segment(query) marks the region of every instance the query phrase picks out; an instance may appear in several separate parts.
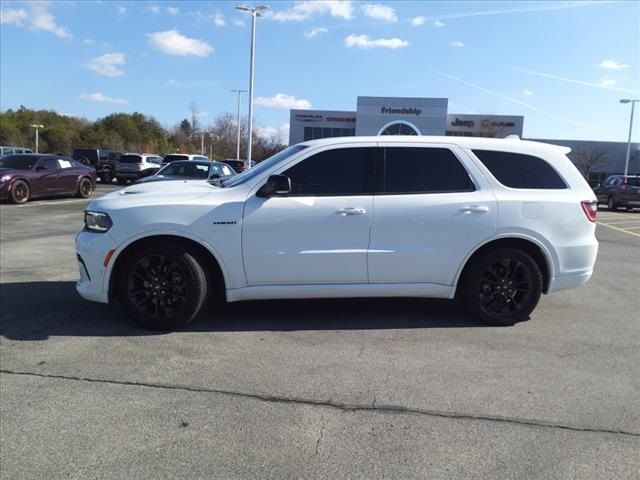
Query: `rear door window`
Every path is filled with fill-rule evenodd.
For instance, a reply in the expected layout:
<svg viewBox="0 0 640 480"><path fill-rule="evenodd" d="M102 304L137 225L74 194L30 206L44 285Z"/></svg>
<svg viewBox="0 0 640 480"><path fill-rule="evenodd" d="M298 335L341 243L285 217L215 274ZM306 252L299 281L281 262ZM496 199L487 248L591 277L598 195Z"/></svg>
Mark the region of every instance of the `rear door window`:
<svg viewBox="0 0 640 480"><path fill-rule="evenodd" d="M552 166L544 160L538 157L519 153L474 149L473 152L497 180L503 185L511 188L522 189L566 189L567 186L560 176Z"/></svg>
<svg viewBox="0 0 640 480"><path fill-rule="evenodd" d="M466 170L454 153L447 148L403 147L385 147L384 152L382 193L391 194L404 194L460 192L466 192L475 190L475 186Z"/></svg>

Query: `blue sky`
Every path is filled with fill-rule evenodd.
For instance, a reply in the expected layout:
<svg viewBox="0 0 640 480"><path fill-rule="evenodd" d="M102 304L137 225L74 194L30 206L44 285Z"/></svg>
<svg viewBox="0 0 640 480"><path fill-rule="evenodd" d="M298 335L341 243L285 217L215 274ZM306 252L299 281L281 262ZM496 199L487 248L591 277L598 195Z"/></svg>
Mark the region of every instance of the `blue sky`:
<svg viewBox="0 0 640 480"><path fill-rule="evenodd" d="M404 2L276 1L258 22L255 88L255 123L267 132L287 129L290 108L355 110L357 95L449 98L449 112L525 115L524 137L627 141L630 106L617 103L620 98L640 98L640 2ZM0 106L3 110L21 105L94 119L117 111L150 113L168 127L191 115L188 106L194 100L202 111L201 119L206 125L220 113L236 111L236 97L229 90L248 88L250 16L233 8L243 2L185 1L101 1L14 2L3 0L0 31ZM633 137L640 138L640 110ZM243 97L243 115L248 104Z"/></svg>

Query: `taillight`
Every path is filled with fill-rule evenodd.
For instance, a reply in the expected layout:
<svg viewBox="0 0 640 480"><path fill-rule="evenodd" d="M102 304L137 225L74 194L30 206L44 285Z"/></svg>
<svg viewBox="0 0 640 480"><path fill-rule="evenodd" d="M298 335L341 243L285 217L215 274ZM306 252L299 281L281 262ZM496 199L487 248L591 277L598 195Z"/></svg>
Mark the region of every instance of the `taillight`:
<svg viewBox="0 0 640 480"><path fill-rule="evenodd" d="M594 222L596 221L597 207L597 201L582 201L581 204L582 208L586 215L589 221Z"/></svg>

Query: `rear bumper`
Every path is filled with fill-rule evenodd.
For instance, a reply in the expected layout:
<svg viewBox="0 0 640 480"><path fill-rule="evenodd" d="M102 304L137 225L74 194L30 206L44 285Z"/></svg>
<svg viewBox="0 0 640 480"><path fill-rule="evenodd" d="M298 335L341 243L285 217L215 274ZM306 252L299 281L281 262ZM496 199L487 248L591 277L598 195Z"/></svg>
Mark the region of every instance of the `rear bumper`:
<svg viewBox="0 0 640 480"><path fill-rule="evenodd" d="M592 276L599 246L598 242L594 237L592 242L586 245L580 245L568 247L564 247L558 250L560 264L559 272L550 279L548 293L575 288L585 284Z"/></svg>

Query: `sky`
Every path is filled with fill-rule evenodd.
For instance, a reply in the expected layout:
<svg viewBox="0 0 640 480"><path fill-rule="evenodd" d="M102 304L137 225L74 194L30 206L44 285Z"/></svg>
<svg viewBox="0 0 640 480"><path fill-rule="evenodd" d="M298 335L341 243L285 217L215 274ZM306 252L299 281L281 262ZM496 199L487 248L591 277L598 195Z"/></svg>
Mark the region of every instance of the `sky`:
<svg viewBox="0 0 640 480"><path fill-rule="evenodd" d="M254 97L254 122L263 134L282 133L287 140L290 108L304 108L356 111L357 96L442 97L449 99L449 113L524 115L524 137L534 138L627 141L631 105L618 103L620 98L640 98L640 1L441 2L273 1L263 3L270 8L257 20ZM115 112L139 112L153 116L167 128L192 115L189 106L194 101L200 108L199 120L206 125L223 112L236 113L237 98L232 89L248 89L251 15L234 8L243 2L205 1L89 1L17 2L4 0L0 4L0 108L54 109L58 113L96 119ZM640 140L640 105L633 131L634 142ZM247 115L247 95L242 95L242 114Z"/></svg>

